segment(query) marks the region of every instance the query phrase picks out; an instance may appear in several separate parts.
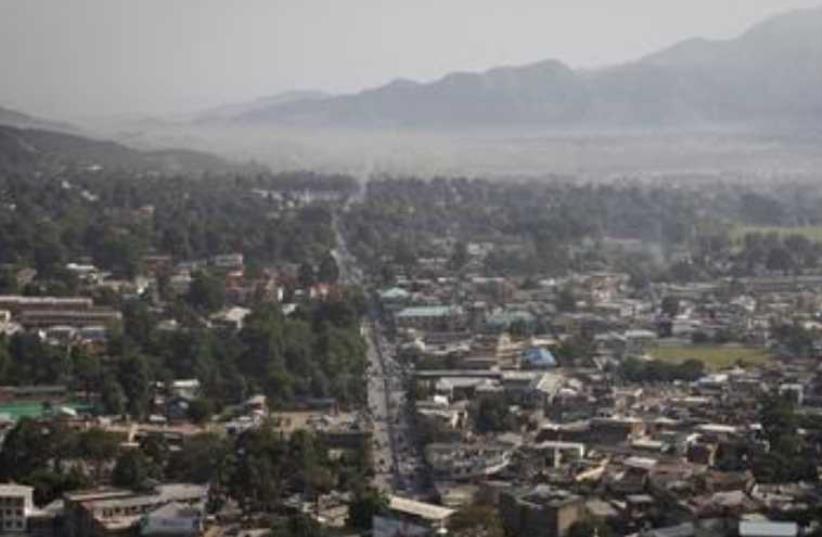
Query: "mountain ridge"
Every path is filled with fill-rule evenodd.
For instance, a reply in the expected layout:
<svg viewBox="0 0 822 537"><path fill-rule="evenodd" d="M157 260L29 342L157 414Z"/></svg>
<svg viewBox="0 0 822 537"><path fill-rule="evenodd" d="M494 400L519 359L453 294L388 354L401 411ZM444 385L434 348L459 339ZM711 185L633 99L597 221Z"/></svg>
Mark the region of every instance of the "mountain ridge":
<svg viewBox="0 0 822 537"><path fill-rule="evenodd" d="M809 121L822 117L822 11L822 7L779 14L756 24L736 38L724 40L688 39L634 61L589 71L575 70L554 58L519 66L499 66L480 72L453 72L427 83L401 79L356 93L279 103L247 110L224 120L239 124L265 124L314 127L432 127L437 128L530 125L558 126L601 125L662 125L717 122L767 122L775 119Z"/></svg>

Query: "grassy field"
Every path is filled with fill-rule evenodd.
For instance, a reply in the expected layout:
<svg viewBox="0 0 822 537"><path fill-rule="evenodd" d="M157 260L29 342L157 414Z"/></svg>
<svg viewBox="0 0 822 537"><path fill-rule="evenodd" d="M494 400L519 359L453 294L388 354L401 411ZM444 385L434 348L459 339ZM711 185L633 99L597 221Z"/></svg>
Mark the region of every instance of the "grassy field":
<svg viewBox="0 0 822 537"><path fill-rule="evenodd" d="M650 350L649 354L654 358L661 361L677 363L690 359L696 359L702 361L708 369L714 371L733 366L741 360L746 364L753 365L762 364L770 358L767 350L735 345L707 345L658 346Z"/></svg>
<svg viewBox="0 0 822 537"><path fill-rule="evenodd" d="M804 236L811 241L822 242L822 226L783 227L757 226L735 226L731 233L733 241L740 241L746 234L755 233L759 233L766 234L775 233L779 235L785 235L798 234Z"/></svg>
<svg viewBox="0 0 822 537"><path fill-rule="evenodd" d="M18 402L16 403L10 403L0 404L0 415L6 415L12 419L15 420L25 417L38 418L43 416L45 412L45 407L40 402ZM88 411L91 409L88 404L78 403L65 403L54 406L65 406L80 411Z"/></svg>

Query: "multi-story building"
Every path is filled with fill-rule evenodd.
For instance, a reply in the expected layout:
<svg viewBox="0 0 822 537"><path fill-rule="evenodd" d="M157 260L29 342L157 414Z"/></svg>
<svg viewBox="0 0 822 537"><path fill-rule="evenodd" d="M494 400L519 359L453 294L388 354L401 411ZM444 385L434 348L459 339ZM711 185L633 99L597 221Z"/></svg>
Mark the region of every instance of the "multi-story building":
<svg viewBox="0 0 822 537"><path fill-rule="evenodd" d="M33 488L26 486L14 484L2 484L0 487L0 532L7 533L25 532L27 527L27 518L34 511L33 500Z"/></svg>
<svg viewBox="0 0 822 537"><path fill-rule="evenodd" d="M508 533L515 535L526 535L530 537L565 537L570 527L584 515L584 499L567 491L544 485L540 485L533 488L505 491L500 494L500 514L505 528Z"/></svg>
<svg viewBox="0 0 822 537"><path fill-rule="evenodd" d="M141 493L118 489L102 489L90 491L82 491L67 493L64 497L65 528L64 534L70 537L109 537L133 535L145 516L168 504L191 505L200 505L207 499L207 486L188 484L164 484L149 492Z"/></svg>

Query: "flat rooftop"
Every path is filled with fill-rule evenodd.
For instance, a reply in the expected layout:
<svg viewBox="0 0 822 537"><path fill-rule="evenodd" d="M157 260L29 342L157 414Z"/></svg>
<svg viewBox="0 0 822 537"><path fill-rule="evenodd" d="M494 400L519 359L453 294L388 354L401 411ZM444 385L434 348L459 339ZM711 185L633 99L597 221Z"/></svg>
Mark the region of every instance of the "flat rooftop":
<svg viewBox="0 0 822 537"><path fill-rule="evenodd" d="M455 510L440 506L397 496L390 496L389 501L389 507L391 510L416 516L431 521L441 521L449 517L456 512Z"/></svg>

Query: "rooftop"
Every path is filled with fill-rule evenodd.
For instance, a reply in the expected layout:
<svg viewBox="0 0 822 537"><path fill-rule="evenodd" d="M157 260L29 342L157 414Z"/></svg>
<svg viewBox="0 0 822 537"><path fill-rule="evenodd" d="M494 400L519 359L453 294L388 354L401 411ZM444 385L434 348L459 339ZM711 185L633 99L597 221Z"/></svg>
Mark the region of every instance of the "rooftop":
<svg viewBox="0 0 822 537"><path fill-rule="evenodd" d="M391 496L389 499L389 506L391 510L413 515L427 520L436 521L441 521L449 517L456 512L455 510L440 506L397 496Z"/></svg>
<svg viewBox="0 0 822 537"><path fill-rule="evenodd" d="M437 317L445 317L454 314L460 313L461 309L457 306L436 305L438 306L417 306L405 308L397 314L397 318Z"/></svg>
<svg viewBox="0 0 822 537"><path fill-rule="evenodd" d="M741 521L739 525L739 533L740 537L795 537L798 533L798 527L796 523L792 522L751 521Z"/></svg>

